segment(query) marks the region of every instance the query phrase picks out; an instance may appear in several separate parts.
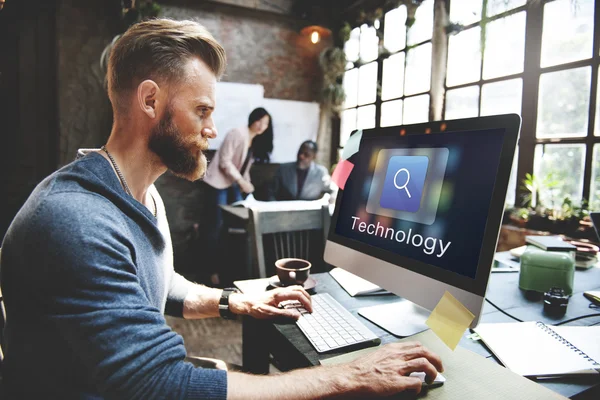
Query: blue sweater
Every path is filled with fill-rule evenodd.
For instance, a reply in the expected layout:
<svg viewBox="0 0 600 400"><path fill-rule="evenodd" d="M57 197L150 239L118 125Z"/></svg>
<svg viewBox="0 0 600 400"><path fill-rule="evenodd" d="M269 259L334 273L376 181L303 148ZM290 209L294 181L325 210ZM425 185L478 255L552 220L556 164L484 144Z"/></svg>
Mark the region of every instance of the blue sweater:
<svg viewBox="0 0 600 400"><path fill-rule="evenodd" d="M163 316L163 312L181 316L184 298L190 283L172 270L172 253L169 233L161 234L161 223L167 225L161 199L152 186L158 204L158 219L143 205L125 193L109 162L98 153L91 153L56 172L39 184L13 221L4 239L1 255L1 282L7 314L4 351L3 380L8 393L19 398L79 398L168 399L226 398L227 378L226 371L199 369L183 361L186 354L182 338L170 329Z"/></svg>

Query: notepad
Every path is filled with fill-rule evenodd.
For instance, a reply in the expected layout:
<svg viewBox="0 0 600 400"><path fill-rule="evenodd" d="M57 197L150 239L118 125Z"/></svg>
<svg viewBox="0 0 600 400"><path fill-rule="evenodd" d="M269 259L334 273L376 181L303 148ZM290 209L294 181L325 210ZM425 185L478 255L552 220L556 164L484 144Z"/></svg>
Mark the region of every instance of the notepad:
<svg viewBox="0 0 600 400"><path fill-rule="evenodd" d="M389 294L390 292L372 283L341 268L333 268L329 273L348 293L351 296L377 295L378 294Z"/></svg>
<svg viewBox="0 0 600 400"><path fill-rule="evenodd" d="M558 377L567 375L586 374L600 374L600 326L593 327L577 326L552 326L539 322L519 322L517 323L500 323L480 324L474 330L488 347L505 366L514 372L523 376L532 377Z"/></svg>

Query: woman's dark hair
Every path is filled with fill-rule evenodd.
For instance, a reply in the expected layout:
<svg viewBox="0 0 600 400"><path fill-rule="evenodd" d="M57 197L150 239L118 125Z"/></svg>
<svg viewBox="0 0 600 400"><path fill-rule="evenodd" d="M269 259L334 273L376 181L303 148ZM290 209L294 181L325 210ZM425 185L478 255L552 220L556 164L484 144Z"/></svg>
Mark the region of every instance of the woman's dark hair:
<svg viewBox="0 0 600 400"><path fill-rule="evenodd" d="M255 137L252 142L251 148L255 163L260 164L268 164L270 161L270 157L273 150L273 123L271 115L263 108L261 107L255 109L250 113L248 121L248 127L265 116L269 116L269 124L266 130L262 134Z"/></svg>

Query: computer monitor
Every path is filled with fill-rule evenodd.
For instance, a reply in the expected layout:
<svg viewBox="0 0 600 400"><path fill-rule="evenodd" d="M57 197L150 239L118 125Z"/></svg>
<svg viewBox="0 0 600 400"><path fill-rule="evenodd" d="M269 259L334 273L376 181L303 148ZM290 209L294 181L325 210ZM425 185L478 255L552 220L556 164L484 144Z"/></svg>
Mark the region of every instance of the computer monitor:
<svg viewBox="0 0 600 400"><path fill-rule="evenodd" d="M406 336L425 329L424 321L447 290L476 316L470 327L477 325L482 307L498 238L512 164L520 128L520 117L515 114L435 122L363 130L359 151L348 159L354 166L342 190L338 194L323 257L327 263L345 269L390 291L407 300L398 303L396 309L384 308L379 319L360 313L394 334Z"/></svg>

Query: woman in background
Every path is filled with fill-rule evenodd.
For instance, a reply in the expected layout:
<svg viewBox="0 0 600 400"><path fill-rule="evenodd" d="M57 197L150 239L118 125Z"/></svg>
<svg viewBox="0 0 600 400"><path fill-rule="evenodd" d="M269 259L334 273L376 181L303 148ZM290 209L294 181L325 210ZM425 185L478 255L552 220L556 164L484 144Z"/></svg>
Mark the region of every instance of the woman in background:
<svg viewBox="0 0 600 400"><path fill-rule="evenodd" d="M207 226L211 236L209 241L210 249L216 255L221 252L214 252L218 245L218 240L222 223L222 211L219 206L242 200L242 193L249 194L255 191L251 182L249 170L255 159L259 162L268 162L273 146L273 133L271 115L263 108L256 108L250 113L247 127L235 128L227 133L220 147L209 164L204 181L208 190L207 202L208 204L207 217L213 221L208 221ZM212 284L219 284L218 279L213 273ZM258 141L263 134L266 140Z"/></svg>

